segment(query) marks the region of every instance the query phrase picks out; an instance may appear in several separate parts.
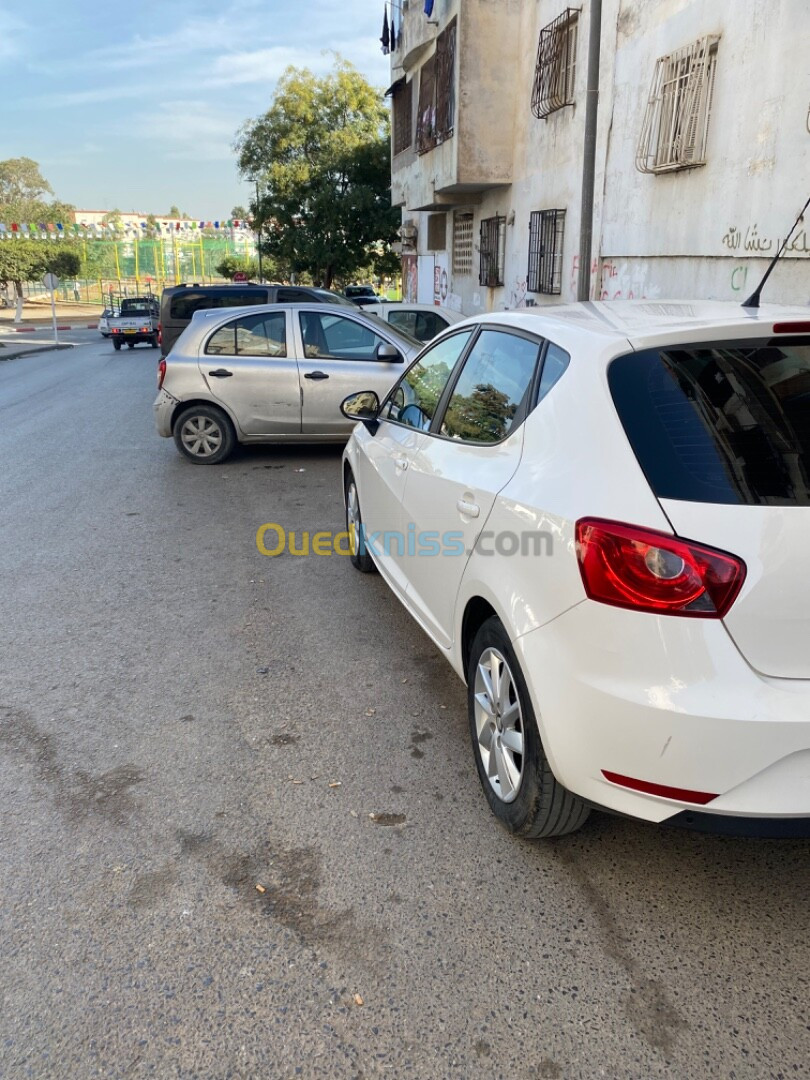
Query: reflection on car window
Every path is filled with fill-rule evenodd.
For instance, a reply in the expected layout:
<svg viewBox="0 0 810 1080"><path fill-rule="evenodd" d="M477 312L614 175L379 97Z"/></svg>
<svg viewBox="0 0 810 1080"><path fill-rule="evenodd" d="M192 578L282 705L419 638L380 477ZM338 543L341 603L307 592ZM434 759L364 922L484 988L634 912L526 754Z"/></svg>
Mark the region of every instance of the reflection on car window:
<svg viewBox="0 0 810 1080"><path fill-rule="evenodd" d="M540 346L538 342L500 331L483 330L466 360L447 407L440 430L442 435L469 442L492 443L500 441L508 435L533 377Z"/></svg>
<svg viewBox="0 0 810 1080"><path fill-rule="evenodd" d="M284 312L276 312L244 316L221 327L210 338L206 346L205 353L211 355L238 355L264 357L286 357L286 316Z"/></svg>
<svg viewBox="0 0 810 1080"><path fill-rule="evenodd" d="M538 402L544 398L564 373L568 366L570 359L569 353L549 341L545 354L537 398Z"/></svg>
<svg viewBox="0 0 810 1080"><path fill-rule="evenodd" d="M325 310L321 312L299 312L305 358L313 358L375 361L377 346L388 343L368 327L350 318Z"/></svg>
<svg viewBox="0 0 810 1080"><path fill-rule="evenodd" d="M449 380L455 365L473 333L471 329L444 339L424 354L417 363L413 365L398 384L381 410L381 417L422 430L428 430L440 398Z"/></svg>

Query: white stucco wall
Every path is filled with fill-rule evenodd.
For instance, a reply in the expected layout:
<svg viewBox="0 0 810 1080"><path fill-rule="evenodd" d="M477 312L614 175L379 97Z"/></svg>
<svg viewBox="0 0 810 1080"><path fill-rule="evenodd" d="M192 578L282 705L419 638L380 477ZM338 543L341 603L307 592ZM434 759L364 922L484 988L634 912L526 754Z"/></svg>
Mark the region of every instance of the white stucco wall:
<svg viewBox="0 0 810 1080"><path fill-rule="evenodd" d="M810 192L810 65L805 56L810 33L810 8L804 0L616 0L604 0L591 296L607 299L638 297L694 297L742 299L752 290ZM514 88L513 115L502 118L501 132L511 130L511 184L481 192L475 206L473 275L461 277L452 273L452 208L448 208L448 255L451 295L464 312L511 308L530 302L555 303L576 298L589 3L583 0L577 54L576 103L538 121L530 111L531 91L539 31L563 11L558 0L525 0L520 10L519 46L504 73ZM656 59L706 34L719 34L715 88L705 165L662 175L641 174L635 167L636 152ZM549 208L567 210L561 296L526 294L529 212ZM763 296L775 302L810 303L810 214L806 231L800 226L794 246L773 273ZM477 285L479 220L497 214L507 216L505 271L503 288L490 289ZM457 126L485 141L499 117L491 105L482 104L473 116L475 94L469 92L458 104L466 110ZM426 255L427 215L410 212L406 204L402 216L418 225L420 255ZM428 174L432 154L428 152L410 166ZM485 32L492 35L496 6L489 5ZM464 33L475 33L472 21Z"/></svg>

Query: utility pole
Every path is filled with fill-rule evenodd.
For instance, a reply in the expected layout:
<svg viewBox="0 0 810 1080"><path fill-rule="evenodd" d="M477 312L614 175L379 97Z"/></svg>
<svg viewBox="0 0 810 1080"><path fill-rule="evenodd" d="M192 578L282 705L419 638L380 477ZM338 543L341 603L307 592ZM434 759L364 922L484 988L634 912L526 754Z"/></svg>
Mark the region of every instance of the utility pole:
<svg viewBox="0 0 810 1080"><path fill-rule="evenodd" d="M263 281L262 259L261 236L261 223L259 220L257 231L258 272L260 282ZM258 180L255 181L256 191L256 216L259 217L259 185Z"/></svg>
<svg viewBox="0 0 810 1080"><path fill-rule="evenodd" d="M595 172L601 29L602 0L591 0L590 12L584 144L578 279L577 300L585 301L589 300L592 250Z"/></svg>

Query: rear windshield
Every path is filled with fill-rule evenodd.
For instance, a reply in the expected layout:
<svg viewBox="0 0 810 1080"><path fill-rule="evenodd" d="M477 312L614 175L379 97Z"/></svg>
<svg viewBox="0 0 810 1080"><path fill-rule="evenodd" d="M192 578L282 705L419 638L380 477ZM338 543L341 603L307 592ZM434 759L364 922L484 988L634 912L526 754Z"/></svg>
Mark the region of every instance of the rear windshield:
<svg viewBox="0 0 810 1080"><path fill-rule="evenodd" d="M190 320L197 310L204 309L238 307L268 303L268 289L241 290L236 288L225 288L223 289L211 289L203 291L189 290L172 295L170 305L170 320Z"/></svg>
<svg viewBox="0 0 810 1080"><path fill-rule="evenodd" d="M751 342L710 343L634 353L614 359L608 371L610 389L626 434L655 494L661 498L709 503L759 505L810 505L810 340L793 338Z"/></svg>

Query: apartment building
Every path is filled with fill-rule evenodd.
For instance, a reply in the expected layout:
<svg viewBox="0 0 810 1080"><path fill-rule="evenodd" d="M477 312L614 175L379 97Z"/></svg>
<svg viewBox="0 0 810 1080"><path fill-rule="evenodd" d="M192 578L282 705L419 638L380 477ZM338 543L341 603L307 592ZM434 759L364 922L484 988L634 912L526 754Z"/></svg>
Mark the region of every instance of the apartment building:
<svg viewBox="0 0 810 1080"><path fill-rule="evenodd" d="M744 298L751 292L810 194L810 69L805 56L810 10L802 0L602 0L592 256L589 271L591 298ZM569 8L548 0L394 0L391 64L393 202L402 208L403 282L409 298L452 306L468 314L574 300L577 294L591 0ZM810 215L800 224L768 286L765 299L810 303Z"/></svg>

